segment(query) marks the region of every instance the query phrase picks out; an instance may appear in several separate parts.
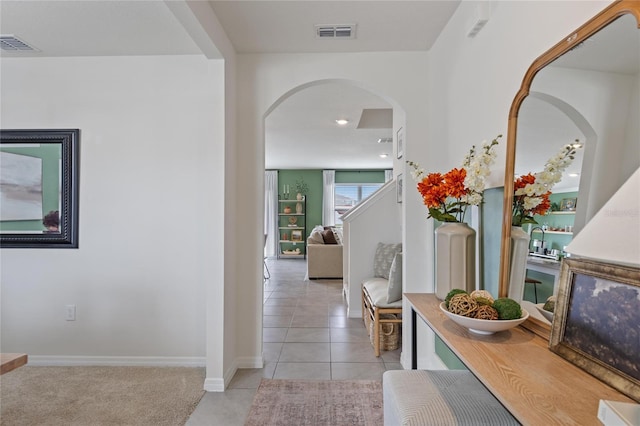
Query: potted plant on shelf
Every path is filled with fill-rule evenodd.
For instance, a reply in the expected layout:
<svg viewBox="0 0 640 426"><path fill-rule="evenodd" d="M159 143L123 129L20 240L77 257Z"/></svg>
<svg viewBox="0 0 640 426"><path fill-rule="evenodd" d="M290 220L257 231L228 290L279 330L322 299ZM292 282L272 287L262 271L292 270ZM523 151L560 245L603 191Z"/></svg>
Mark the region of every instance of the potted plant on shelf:
<svg viewBox="0 0 640 426"><path fill-rule="evenodd" d="M296 194L296 199L300 202L307 193L309 189L307 184L302 177L300 180L296 180L295 186L297 195Z"/></svg>

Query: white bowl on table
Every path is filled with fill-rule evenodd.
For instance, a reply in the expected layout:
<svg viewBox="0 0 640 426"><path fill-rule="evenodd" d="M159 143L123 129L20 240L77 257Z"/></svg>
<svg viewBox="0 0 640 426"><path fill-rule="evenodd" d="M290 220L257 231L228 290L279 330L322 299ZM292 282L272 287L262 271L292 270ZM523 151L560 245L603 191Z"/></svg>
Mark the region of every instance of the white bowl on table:
<svg viewBox="0 0 640 426"><path fill-rule="evenodd" d="M546 304L544 303L540 303L535 305L538 310L543 316L546 319L550 322L553 322L553 317L554 313L543 309L543 306Z"/></svg>
<svg viewBox="0 0 640 426"><path fill-rule="evenodd" d="M439 306L442 312L455 322L463 327L468 328L470 332L483 335L489 335L516 327L525 321L529 317L529 313L523 308L521 318L512 320L486 320L467 317L455 314L447 310L445 302L441 302Z"/></svg>

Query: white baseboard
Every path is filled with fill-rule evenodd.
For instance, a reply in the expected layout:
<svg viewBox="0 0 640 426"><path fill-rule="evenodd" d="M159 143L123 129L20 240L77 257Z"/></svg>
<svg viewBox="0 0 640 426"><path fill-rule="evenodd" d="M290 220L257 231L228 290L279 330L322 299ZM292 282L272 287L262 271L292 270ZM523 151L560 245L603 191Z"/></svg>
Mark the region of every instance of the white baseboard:
<svg viewBox="0 0 640 426"><path fill-rule="evenodd" d="M224 392L225 390L225 384L223 379L219 378L206 378L204 384L204 390L208 392Z"/></svg>
<svg viewBox="0 0 640 426"><path fill-rule="evenodd" d="M206 357L122 357L114 356L110 357L100 356L58 356L36 355L29 355L28 360L28 365L39 366L129 366L192 367L205 367Z"/></svg>
<svg viewBox="0 0 640 426"><path fill-rule="evenodd" d="M204 387L205 391L214 392L224 392L237 372L238 369L253 368L263 368L264 364L262 357L241 357L236 359L232 366L231 366L225 371L223 379L206 378Z"/></svg>
<svg viewBox="0 0 640 426"><path fill-rule="evenodd" d="M246 368L263 368L264 364L263 357L241 357L236 359L237 367L241 369Z"/></svg>

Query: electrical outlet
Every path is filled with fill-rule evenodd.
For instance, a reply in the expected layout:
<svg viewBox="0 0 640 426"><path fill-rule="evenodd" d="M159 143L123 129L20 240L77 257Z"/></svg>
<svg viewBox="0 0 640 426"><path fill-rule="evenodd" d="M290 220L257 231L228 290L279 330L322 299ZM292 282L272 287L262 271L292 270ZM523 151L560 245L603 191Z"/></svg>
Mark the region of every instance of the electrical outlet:
<svg viewBox="0 0 640 426"><path fill-rule="evenodd" d="M75 321L76 319L76 305L66 305L65 308L65 319L68 321Z"/></svg>

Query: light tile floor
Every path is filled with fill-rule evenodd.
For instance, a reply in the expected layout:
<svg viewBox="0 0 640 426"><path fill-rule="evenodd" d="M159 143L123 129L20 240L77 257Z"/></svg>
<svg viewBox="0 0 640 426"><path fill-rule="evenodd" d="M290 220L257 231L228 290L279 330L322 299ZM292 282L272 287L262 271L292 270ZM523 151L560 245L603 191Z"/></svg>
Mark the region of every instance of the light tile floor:
<svg viewBox="0 0 640 426"><path fill-rule="evenodd" d="M400 350L382 352L381 357L375 357L362 318L347 318L346 304L342 294L342 280L305 280L306 261L298 259L268 259L267 263L272 277L264 283L263 354L266 362L263 369L239 369L225 392L207 392L187 422L186 426L243 425L261 378L342 380L349 379L382 380L383 371L402 368L400 361Z"/></svg>

